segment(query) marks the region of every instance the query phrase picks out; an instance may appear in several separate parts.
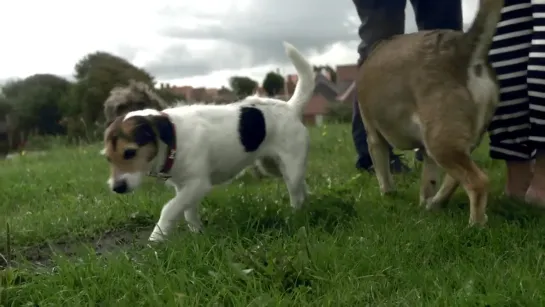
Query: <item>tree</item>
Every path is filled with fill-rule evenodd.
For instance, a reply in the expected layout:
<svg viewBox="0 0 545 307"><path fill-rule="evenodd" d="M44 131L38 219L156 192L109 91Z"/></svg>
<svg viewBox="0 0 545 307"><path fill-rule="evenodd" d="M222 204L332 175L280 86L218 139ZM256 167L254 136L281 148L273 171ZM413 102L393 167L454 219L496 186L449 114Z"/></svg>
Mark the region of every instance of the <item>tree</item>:
<svg viewBox="0 0 545 307"><path fill-rule="evenodd" d="M12 109L12 105L2 91L0 91L0 121L2 121L5 119L5 115L7 115Z"/></svg>
<svg viewBox="0 0 545 307"><path fill-rule="evenodd" d="M229 79L229 84L234 93L240 98L243 98L247 96L252 95L258 85L258 83L254 80L248 77L242 76L234 76Z"/></svg>
<svg viewBox="0 0 545 307"><path fill-rule="evenodd" d="M18 125L17 129L26 132L34 131L43 134L57 134L62 132L62 127L58 124L62 116L60 101L66 94L70 86L70 82L62 77L50 74L36 74L21 80L17 80L11 81L4 86L3 91L5 95L5 99L9 102L11 108L17 119Z"/></svg>
<svg viewBox="0 0 545 307"><path fill-rule="evenodd" d="M125 79L133 78L138 81L148 82L152 85L154 84L154 80L153 76L144 70L137 67L132 64L125 59L103 51L96 51L98 52L91 53L85 56L76 63L75 68L75 77L77 80L81 80L86 77L95 70L99 68L104 69L109 72L115 74L119 77Z"/></svg>
<svg viewBox="0 0 545 307"><path fill-rule="evenodd" d="M279 93L283 90L285 81L283 77L279 74L271 71L271 72L267 73L263 81L263 88L269 97L273 97Z"/></svg>
<svg viewBox="0 0 545 307"><path fill-rule="evenodd" d="M64 99L63 104L66 112L68 116L74 116L82 118L85 122L91 124L103 119L103 104L109 95L111 90L116 86L125 86L132 79L136 81L141 81L153 86L155 82L153 76L146 71L133 65L125 59L102 51L98 51L84 56L75 66L75 77L77 81L75 85L71 88L69 95Z"/></svg>

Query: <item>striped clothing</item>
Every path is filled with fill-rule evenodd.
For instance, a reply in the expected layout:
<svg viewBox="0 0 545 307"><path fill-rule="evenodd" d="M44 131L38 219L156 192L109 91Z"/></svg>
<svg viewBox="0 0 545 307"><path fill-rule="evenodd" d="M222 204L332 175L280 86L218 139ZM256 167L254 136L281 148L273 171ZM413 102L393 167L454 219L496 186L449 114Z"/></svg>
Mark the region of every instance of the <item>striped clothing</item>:
<svg viewBox="0 0 545 307"><path fill-rule="evenodd" d="M501 20L498 24L489 55L489 59L497 74L500 87L500 103L489 127L490 145L490 154L493 159L514 160L524 160L533 159L537 150L545 150L545 0L505 0L505 5L502 11Z"/></svg>

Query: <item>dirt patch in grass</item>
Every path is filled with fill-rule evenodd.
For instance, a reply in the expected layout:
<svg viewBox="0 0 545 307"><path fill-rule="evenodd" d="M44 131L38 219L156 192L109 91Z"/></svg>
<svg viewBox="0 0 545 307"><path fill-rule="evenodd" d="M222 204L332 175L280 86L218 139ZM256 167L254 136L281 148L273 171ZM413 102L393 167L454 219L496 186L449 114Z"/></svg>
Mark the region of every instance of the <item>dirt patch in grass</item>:
<svg viewBox="0 0 545 307"><path fill-rule="evenodd" d="M75 257L83 252L93 252L97 255L103 255L115 252L126 250L133 247L142 246L146 243L152 229L151 225L146 227L128 227L121 229L108 231L102 234L91 237L84 237L71 240L65 240L54 242L47 242L36 245L23 247L19 246L12 246L9 254L5 245L0 248L0 253L2 256L0 260L0 269L10 266L17 267L25 263L29 263L40 266L50 266L55 255L71 257Z"/></svg>

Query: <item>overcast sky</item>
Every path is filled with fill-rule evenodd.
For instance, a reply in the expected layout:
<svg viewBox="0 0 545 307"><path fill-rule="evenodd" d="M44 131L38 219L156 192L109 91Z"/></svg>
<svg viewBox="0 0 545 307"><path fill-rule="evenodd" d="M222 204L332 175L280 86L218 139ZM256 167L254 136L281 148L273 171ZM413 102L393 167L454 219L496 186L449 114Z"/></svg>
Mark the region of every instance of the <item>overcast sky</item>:
<svg viewBox="0 0 545 307"><path fill-rule="evenodd" d="M181 85L217 87L227 84L228 77L236 74L250 76L261 81L266 72L278 68L284 73L293 73L280 42L287 40L296 46L316 64L339 64L354 63L357 58L356 47L358 42L357 29L359 23L352 0L199 0L157 0L153 1L103 0L86 1L78 0L18 0L14 1L0 1L0 80L15 77L24 77L36 73L50 73L66 76L72 75L74 64L87 53L99 50L114 53L150 71L158 81ZM478 0L463 0L465 22L473 20ZM406 32L414 32L416 28L412 8L407 6Z"/></svg>

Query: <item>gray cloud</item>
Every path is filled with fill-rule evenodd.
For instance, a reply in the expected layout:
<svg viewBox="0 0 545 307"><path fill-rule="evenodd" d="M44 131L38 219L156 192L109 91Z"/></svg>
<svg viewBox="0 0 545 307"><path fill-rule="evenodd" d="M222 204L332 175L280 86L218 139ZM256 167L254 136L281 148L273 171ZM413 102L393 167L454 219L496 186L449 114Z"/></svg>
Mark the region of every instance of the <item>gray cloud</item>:
<svg viewBox="0 0 545 307"><path fill-rule="evenodd" d="M217 69L211 66L210 61L206 61L206 59L198 58L189 51L185 45L176 44L166 49L157 59L154 59L144 67L158 78L165 79L185 77L198 75L209 72Z"/></svg>
<svg viewBox="0 0 545 307"><path fill-rule="evenodd" d="M334 42L356 40L358 24L350 21L350 16L357 16L352 1L308 0L289 1L285 0L260 0L252 2L247 10L241 11L234 10L220 17L206 13L190 10L186 7L166 8L160 11L170 18L178 14L178 19L186 17L214 21L221 25L209 25L201 26L197 29L186 29L174 26L164 28L162 34L177 41L172 47L168 49L156 60L145 67L158 76L165 78L174 77L182 77L206 74L219 69L236 69L274 63L280 65L288 63L282 45L282 41L292 42L303 52L315 51L322 52ZM187 40L215 40L219 49L208 58L191 56L187 49Z"/></svg>
<svg viewBox="0 0 545 307"><path fill-rule="evenodd" d="M146 68L161 79L179 78L205 74L224 69L237 69L272 64L282 67L288 64L281 42L289 41L304 53L313 52L321 53L334 43L340 42L349 48L355 49L355 42L360 41L357 33L359 22L353 1L309 0L290 1L286 0L252 0L248 8L242 11L233 9L220 15L196 10L189 5L172 6L161 8L158 12L173 25L163 28L161 34L173 40L172 46L168 48L155 60L148 64ZM195 55L187 47L195 40L216 41L217 49L214 53ZM414 13L410 5L406 10L405 32L413 32L417 30L414 20ZM190 29L175 25L177 20L204 20L204 24L195 29Z"/></svg>

